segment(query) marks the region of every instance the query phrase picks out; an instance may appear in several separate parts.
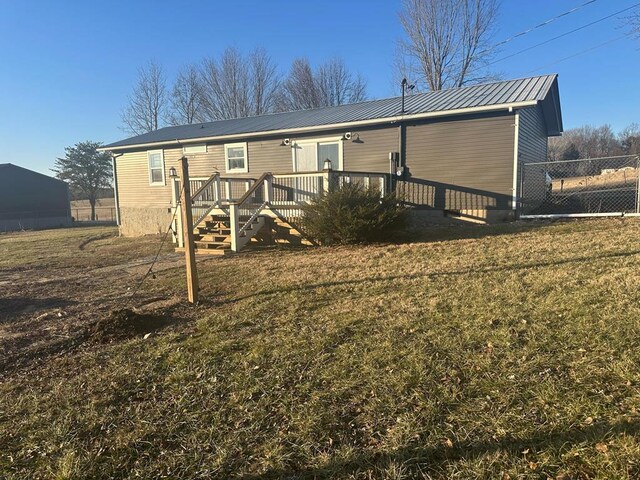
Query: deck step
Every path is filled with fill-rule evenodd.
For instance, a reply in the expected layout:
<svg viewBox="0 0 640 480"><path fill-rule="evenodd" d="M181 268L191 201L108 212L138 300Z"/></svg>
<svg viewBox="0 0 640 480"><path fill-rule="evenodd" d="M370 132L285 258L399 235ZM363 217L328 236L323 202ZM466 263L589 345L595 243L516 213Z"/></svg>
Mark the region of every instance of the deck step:
<svg viewBox="0 0 640 480"><path fill-rule="evenodd" d="M230 234L223 235L213 232L209 232L205 233L201 233L196 235L196 237L201 237L195 239L196 241L211 242L230 242Z"/></svg>
<svg viewBox="0 0 640 480"><path fill-rule="evenodd" d="M196 240L194 243L197 249L217 249L230 248L231 244L230 242L222 241L207 241Z"/></svg>
<svg viewBox="0 0 640 480"><path fill-rule="evenodd" d="M198 255L217 255L221 256L228 255L232 253L230 249L200 249L196 248L194 252ZM175 250L177 252L184 252L184 248L176 247Z"/></svg>
<svg viewBox="0 0 640 480"><path fill-rule="evenodd" d="M229 228L223 228L215 229L217 228L198 227L198 234L203 235L213 234L218 235L223 235L227 236L230 235L231 231Z"/></svg>

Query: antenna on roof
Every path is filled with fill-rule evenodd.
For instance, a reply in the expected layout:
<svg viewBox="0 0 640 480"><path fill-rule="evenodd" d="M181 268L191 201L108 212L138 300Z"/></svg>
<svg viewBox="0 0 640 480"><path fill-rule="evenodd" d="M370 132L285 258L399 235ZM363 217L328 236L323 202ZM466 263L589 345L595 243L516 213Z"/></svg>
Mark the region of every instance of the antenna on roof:
<svg viewBox="0 0 640 480"><path fill-rule="evenodd" d="M403 78L401 83L402 93L402 99L401 114L405 114L405 91L409 91L414 89L416 85L412 84L409 84L409 83L406 78Z"/></svg>

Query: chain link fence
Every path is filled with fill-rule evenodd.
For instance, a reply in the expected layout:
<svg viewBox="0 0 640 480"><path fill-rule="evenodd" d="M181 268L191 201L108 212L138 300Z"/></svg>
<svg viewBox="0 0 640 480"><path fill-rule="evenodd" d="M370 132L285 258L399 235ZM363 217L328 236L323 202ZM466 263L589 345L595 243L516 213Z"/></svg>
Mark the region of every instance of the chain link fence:
<svg viewBox="0 0 640 480"><path fill-rule="evenodd" d="M116 216L115 207L95 207L95 221L104 222L116 222ZM71 214L75 222L84 222L91 221L91 207L71 207Z"/></svg>
<svg viewBox="0 0 640 480"><path fill-rule="evenodd" d="M640 156L635 155L532 163L524 165L521 178L521 216L546 215L593 215L613 213L625 214L632 213L640 213Z"/></svg>

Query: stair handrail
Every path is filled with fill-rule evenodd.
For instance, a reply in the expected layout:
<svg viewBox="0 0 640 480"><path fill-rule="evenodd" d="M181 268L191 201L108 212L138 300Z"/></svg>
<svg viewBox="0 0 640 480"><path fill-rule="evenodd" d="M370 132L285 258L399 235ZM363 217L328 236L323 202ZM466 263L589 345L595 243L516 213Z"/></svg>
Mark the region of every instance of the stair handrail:
<svg viewBox="0 0 640 480"><path fill-rule="evenodd" d="M219 172L216 172L191 196L191 207L193 211L194 208L205 208L198 216L194 216L192 228L195 229L200 223L212 210L221 204L219 184L220 176ZM209 205L196 205L195 202L199 200L210 187L217 183L218 188L213 188L212 194L213 202Z"/></svg>
<svg viewBox="0 0 640 480"><path fill-rule="evenodd" d="M218 179L219 181L220 174L221 173L217 172L212 175L207 180L197 191L192 194L192 204L196 201L209 186ZM219 202L220 198L215 201Z"/></svg>
<svg viewBox="0 0 640 480"><path fill-rule="evenodd" d="M272 175L270 172L264 172L255 182L244 194L241 198L234 202L229 203L235 204L239 207L257 190L263 185L265 180Z"/></svg>
<svg viewBox="0 0 640 480"><path fill-rule="evenodd" d="M256 219L261 212L266 206L268 202L263 202L253 213L245 223L239 228L238 233L239 235L246 231L249 227Z"/></svg>
<svg viewBox="0 0 640 480"><path fill-rule="evenodd" d="M271 180L272 176L271 172L264 172L245 193L241 198L234 202L230 202L229 206L231 233L231 242L233 251L238 251L240 247L239 244L239 238L243 232L245 232L255 220L263 209L269 204L269 198L267 182ZM257 208L252 211L247 221L240 225L240 210L245 203L259 188L265 188L265 199Z"/></svg>

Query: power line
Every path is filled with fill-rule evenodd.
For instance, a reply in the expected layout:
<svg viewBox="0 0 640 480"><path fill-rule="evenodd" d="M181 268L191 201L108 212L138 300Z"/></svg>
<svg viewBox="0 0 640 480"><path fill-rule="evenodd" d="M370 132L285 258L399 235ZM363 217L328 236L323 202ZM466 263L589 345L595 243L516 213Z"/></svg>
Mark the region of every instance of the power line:
<svg viewBox="0 0 640 480"><path fill-rule="evenodd" d="M632 9L640 6L640 2L631 6L611 14L589 23L581 26L559 35L516 52L489 63L484 66L489 66L513 57L522 53L524 53L538 47L549 43L581 30L582 30L596 24Z"/></svg>
<svg viewBox="0 0 640 480"><path fill-rule="evenodd" d="M588 5L596 2L598 0L590 0L572 9L557 15L545 21L512 36L494 45L489 49L488 49L480 53L485 53L498 47L510 42L531 32L547 25L563 17L573 13L579 10Z"/></svg>
<svg viewBox="0 0 640 480"><path fill-rule="evenodd" d="M548 19L543 22L516 34L481 51L477 55L488 53L494 50L498 47L508 43L527 34L551 23L561 18L571 14L590 4L594 3L598 0L589 0L584 3ZM464 61L458 61L453 65L456 66L461 65ZM500 61L504 59L500 59L486 65L487 66Z"/></svg>
<svg viewBox="0 0 640 480"><path fill-rule="evenodd" d="M624 35L617 37L597 45L584 50L578 52L553 62L526 72L524 75L527 75L554 65L594 50L612 43L627 37L631 34L624 34Z"/></svg>

